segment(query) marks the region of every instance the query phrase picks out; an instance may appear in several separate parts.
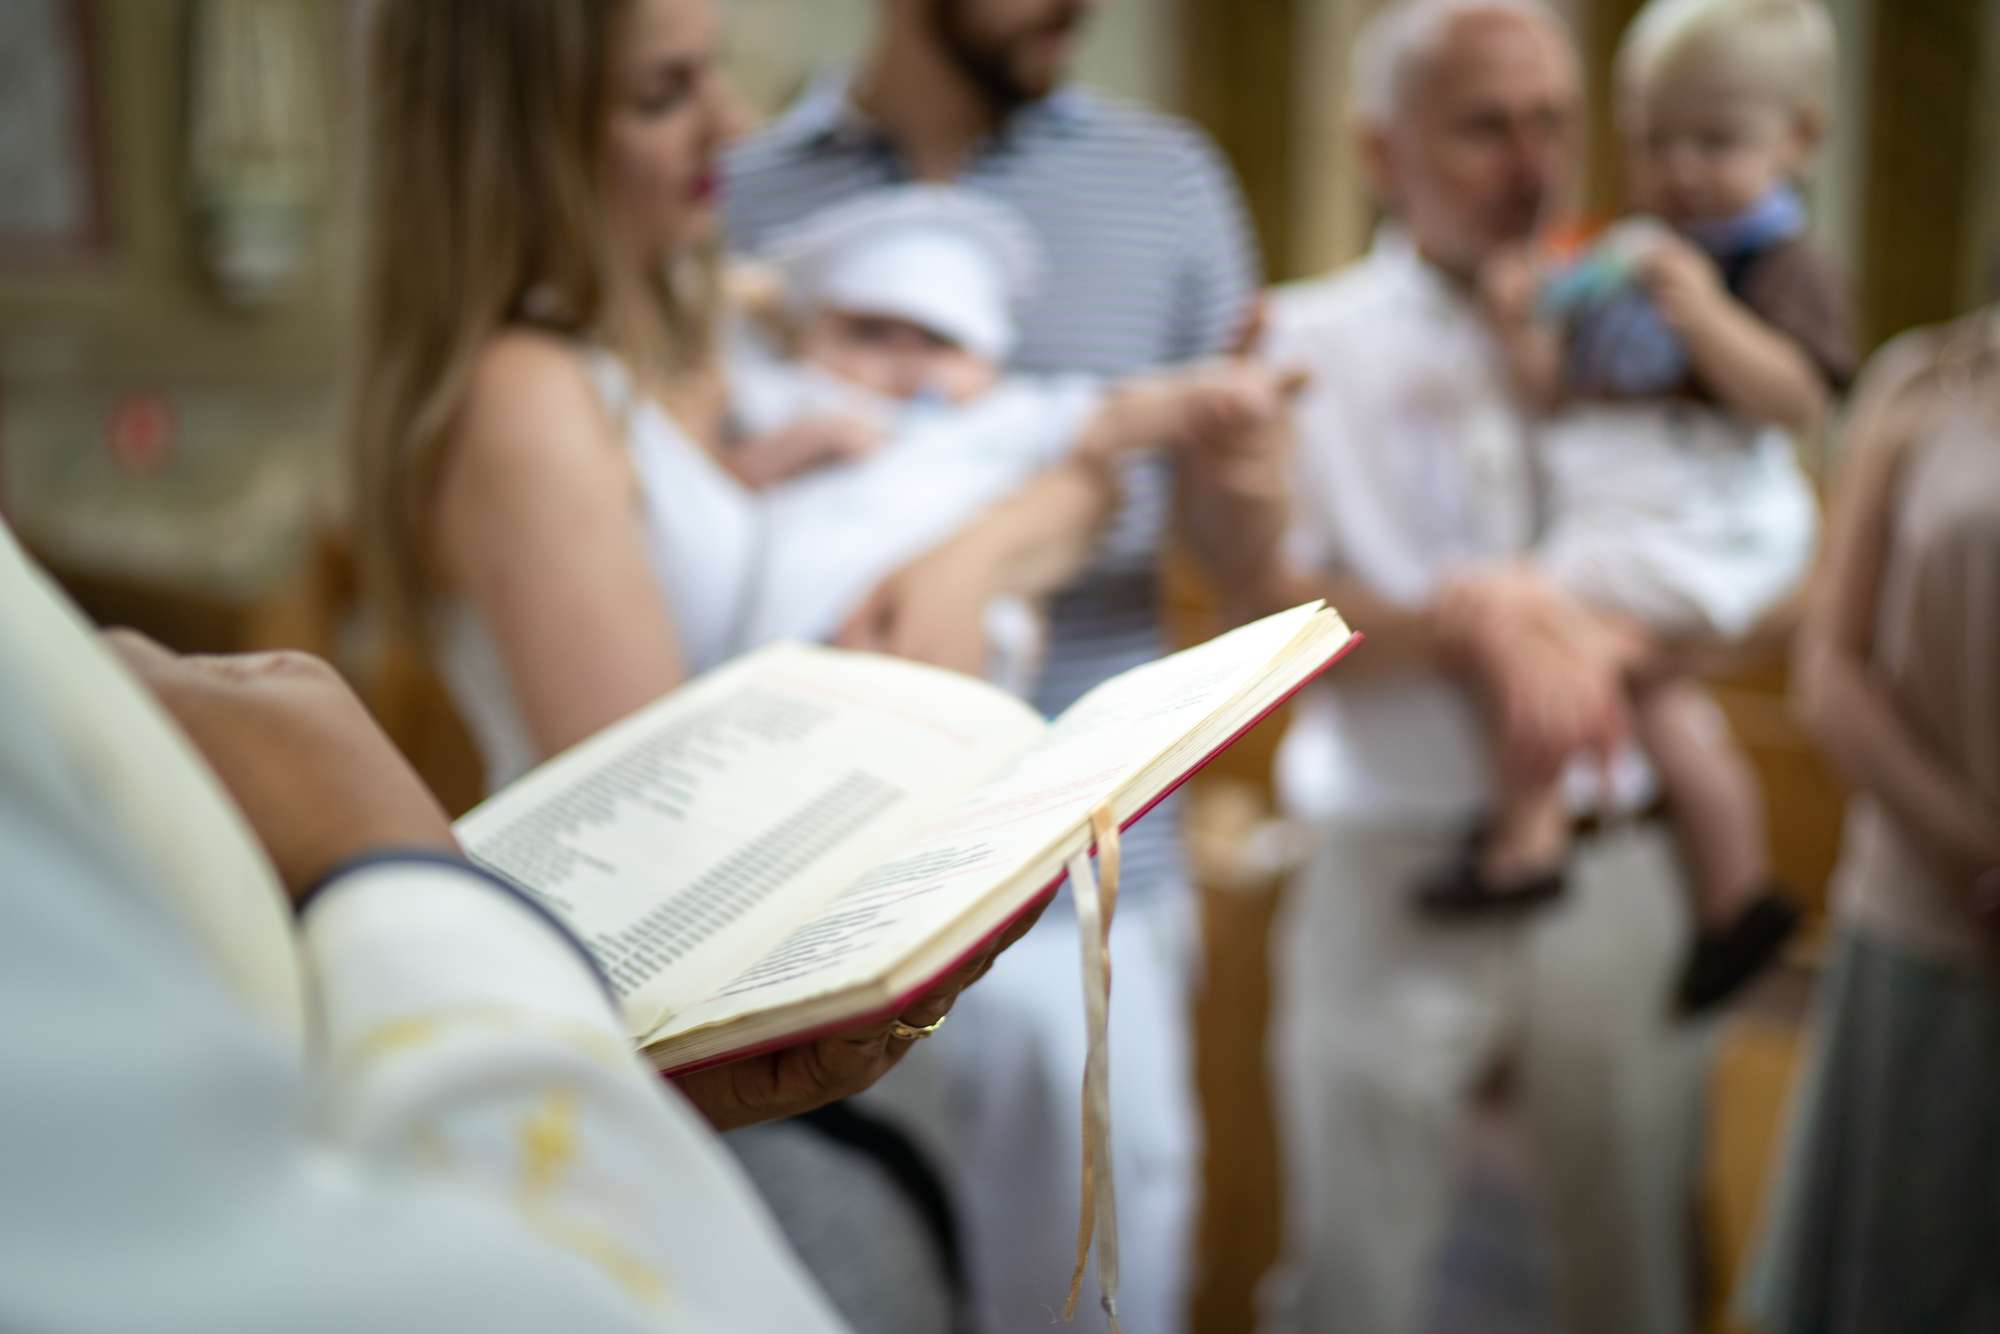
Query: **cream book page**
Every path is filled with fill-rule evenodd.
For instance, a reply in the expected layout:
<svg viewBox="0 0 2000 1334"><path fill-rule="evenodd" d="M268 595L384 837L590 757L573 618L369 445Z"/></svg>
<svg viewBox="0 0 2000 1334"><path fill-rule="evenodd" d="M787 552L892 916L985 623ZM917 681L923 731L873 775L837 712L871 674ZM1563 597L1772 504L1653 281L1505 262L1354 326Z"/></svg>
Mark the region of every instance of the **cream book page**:
<svg viewBox="0 0 2000 1334"><path fill-rule="evenodd" d="M1351 636L1337 616L1314 605L1285 612L1122 675L1085 696L1007 769L976 787L897 847L895 857L856 880L770 952L726 984L710 1002L685 1010L648 1038L649 1045L674 1045L670 1061L702 1057L699 1033L771 1011L763 1027L782 1033L831 996L888 1004L973 946L1026 905L1088 841L1088 812L1108 801L1122 824L1320 667Z"/></svg>
<svg viewBox="0 0 2000 1334"><path fill-rule="evenodd" d="M637 1034L648 1033L714 991L911 837L911 832L1040 739L1047 727L1035 712L1002 692L966 677L894 659L784 644L721 668L556 758L468 814L456 827L467 853L529 888L580 935L609 974Z"/></svg>

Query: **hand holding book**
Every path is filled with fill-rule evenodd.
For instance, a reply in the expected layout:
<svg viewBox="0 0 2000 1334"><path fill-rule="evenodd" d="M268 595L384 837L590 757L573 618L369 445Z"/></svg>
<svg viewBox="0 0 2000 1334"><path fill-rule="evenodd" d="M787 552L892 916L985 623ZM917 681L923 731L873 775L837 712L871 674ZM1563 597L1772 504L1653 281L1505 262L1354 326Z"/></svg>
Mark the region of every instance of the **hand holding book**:
<svg viewBox="0 0 2000 1334"><path fill-rule="evenodd" d="M674 1083L715 1129L724 1131L801 1114L870 1088L906 1055L917 1038L897 1036L898 1028L930 1029L946 1017L961 992L984 976L997 957L1033 928L1047 905L1039 905L1021 917L999 938L893 1017L869 1020L852 1028L725 1064L707 1066L672 1078Z"/></svg>

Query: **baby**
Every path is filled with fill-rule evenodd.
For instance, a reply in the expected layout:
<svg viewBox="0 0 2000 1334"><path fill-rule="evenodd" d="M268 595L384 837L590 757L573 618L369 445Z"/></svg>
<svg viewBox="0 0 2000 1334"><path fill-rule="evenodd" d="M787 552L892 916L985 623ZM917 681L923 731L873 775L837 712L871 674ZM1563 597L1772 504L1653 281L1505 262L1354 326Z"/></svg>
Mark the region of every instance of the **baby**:
<svg viewBox="0 0 2000 1334"><path fill-rule="evenodd" d="M1520 392L1539 412L1548 524L1534 560L1539 572L1592 608L1627 662L1631 718L1664 788L1690 873L1698 933L1677 985L1677 1007L1690 1015L1721 1003L1776 959L1798 916L1771 875L1758 788L1706 693L1658 660L1657 641L1738 642L1797 590L1810 559L1817 513L1794 448L1819 430L1856 360L1841 278L1805 238L1806 217L1796 189L1826 126L1833 59L1833 27L1816 0L1651 0L1627 31L1618 57L1619 115L1637 214L1576 265L1547 274L1521 255L1497 259L1482 276L1483 293ZM1422 889L1420 905L1441 914L1520 909L1560 894L1571 829L1562 790L1506 782L1499 814L1462 863Z"/></svg>
<svg viewBox="0 0 2000 1334"><path fill-rule="evenodd" d="M785 328L776 345L745 327L731 345L732 445L725 457L730 468L762 501L768 554L746 631L749 638L829 636L882 578L947 538L1044 468L1077 455L1111 465L1130 452L1209 439L1272 418L1284 408L1286 377L1249 362L1221 362L1108 386L1089 376L1014 376L1002 370L1015 338L1015 312L1040 280L1040 250L1026 223L1005 206L961 187L914 185L873 192L813 217L773 240L765 256L780 282ZM1018 604L1003 604L987 616L999 652L993 674L1012 689L1026 687L1027 619Z"/></svg>

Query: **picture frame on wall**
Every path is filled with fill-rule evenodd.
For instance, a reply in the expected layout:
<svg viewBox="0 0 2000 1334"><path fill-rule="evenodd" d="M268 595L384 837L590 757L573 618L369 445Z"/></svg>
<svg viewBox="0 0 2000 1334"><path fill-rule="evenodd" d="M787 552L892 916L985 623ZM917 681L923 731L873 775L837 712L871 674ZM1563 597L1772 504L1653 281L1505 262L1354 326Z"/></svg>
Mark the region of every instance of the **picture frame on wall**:
<svg viewBox="0 0 2000 1334"><path fill-rule="evenodd" d="M110 240L99 155L101 140L96 112L95 0L8 0L0 6L0 265L12 267L88 256L107 250Z"/></svg>

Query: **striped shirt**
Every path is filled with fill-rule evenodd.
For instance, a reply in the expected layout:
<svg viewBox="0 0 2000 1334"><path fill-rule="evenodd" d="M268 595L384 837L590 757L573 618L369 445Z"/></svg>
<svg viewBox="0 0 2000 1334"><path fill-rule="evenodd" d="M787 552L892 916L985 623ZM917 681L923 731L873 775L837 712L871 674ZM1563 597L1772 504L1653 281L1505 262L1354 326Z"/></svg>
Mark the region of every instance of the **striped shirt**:
<svg viewBox="0 0 2000 1334"><path fill-rule="evenodd" d="M1042 242L1048 266L1040 291L1023 311L1011 370L1027 373L1085 373L1117 378L1225 349L1244 319L1258 282L1258 263L1240 194L1217 150L1197 128L1176 119L1069 87L1019 110L972 154L956 183L989 193L1021 212ZM1128 468L1125 504L1109 526L1092 567L1048 604L1050 651L1036 705L1053 716L1096 684L1164 653L1158 556L1171 514L1171 472L1165 461L1150 457ZM849 102L844 75L822 80L774 124L736 148L725 161L727 223L732 244L754 253L774 229L859 193L905 182L910 174L892 141ZM1163 807L1135 829L1125 844L1127 884L1136 892L1184 880L1173 811Z"/></svg>

